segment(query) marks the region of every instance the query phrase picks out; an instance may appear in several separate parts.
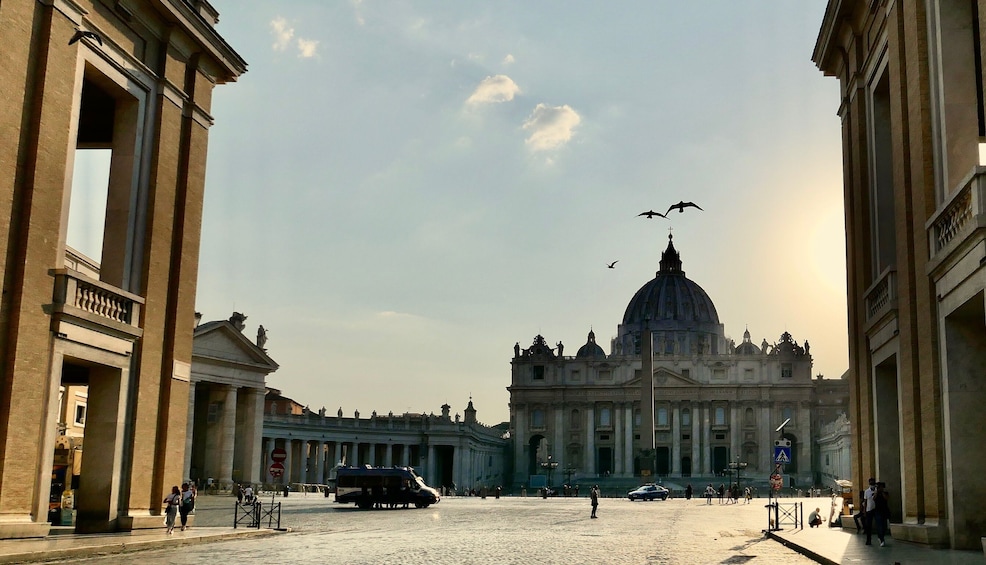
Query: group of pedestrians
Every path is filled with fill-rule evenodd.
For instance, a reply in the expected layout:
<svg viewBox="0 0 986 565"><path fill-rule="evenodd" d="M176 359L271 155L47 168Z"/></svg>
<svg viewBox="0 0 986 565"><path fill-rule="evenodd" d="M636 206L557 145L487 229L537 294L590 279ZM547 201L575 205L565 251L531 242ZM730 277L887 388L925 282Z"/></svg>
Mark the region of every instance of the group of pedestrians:
<svg viewBox="0 0 986 565"><path fill-rule="evenodd" d="M173 486L171 493L162 501L165 505L165 525L167 529L167 534L172 535L175 526L176 518L180 513L181 521L181 531L187 530L187 517L194 509L195 499L197 493L194 484L186 483L182 483L180 490L177 485Z"/></svg>
<svg viewBox="0 0 986 565"><path fill-rule="evenodd" d="M717 490L710 482L703 493L707 501L707 505L711 505L713 497L718 497L719 504L737 504L741 495L741 489L737 483L733 483L730 487L726 487L725 484L720 484ZM751 502L753 495L751 487L745 487L742 492L742 495L746 504ZM691 485L688 485L686 498L690 498L690 493Z"/></svg>
<svg viewBox="0 0 986 565"><path fill-rule="evenodd" d="M861 493L860 511L854 515L854 519L858 533L865 531L866 537L866 545L872 545L872 536L875 532L882 548L886 545L885 537L888 532L888 527L890 515L889 496L885 482L879 482L874 478L868 478L869 487Z"/></svg>

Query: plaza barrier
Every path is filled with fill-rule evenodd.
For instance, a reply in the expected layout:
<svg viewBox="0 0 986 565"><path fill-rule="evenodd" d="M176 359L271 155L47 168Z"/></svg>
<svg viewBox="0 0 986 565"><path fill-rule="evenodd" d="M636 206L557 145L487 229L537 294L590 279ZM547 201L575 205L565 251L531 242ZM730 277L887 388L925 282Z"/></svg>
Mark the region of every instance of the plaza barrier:
<svg viewBox="0 0 986 565"><path fill-rule="evenodd" d="M766 531L778 531L783 529L783 526L791 526L795 528L803 529L803 503L799 502L787 503L783 503L776 500L765 505L768 515L768 527Z"/></svg>
<svg viewBox="0 0 986 565"><path fill-rule="evenodd" d="M240 527L260 529L266 519L266 528L271 529L280 529L281 509L281 502L272 502L266 505L259 500L255 499L251 502L239 503L234 503L234 512L233 529Z"/></svg>

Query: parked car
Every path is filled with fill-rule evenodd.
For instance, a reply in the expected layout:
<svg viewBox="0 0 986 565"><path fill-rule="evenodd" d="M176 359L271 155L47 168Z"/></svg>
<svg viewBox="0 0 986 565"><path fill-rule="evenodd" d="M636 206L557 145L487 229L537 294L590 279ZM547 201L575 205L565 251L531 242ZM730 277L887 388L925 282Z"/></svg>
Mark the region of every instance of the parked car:
<svg viewBox="0 0 986 565"><path fill-rule="evenodd" d="M653 500L657 499L666 500L669 496L669 490L662 486L654 484L648 484L639 487L627 494L630 501L641 500Z"/></svg>

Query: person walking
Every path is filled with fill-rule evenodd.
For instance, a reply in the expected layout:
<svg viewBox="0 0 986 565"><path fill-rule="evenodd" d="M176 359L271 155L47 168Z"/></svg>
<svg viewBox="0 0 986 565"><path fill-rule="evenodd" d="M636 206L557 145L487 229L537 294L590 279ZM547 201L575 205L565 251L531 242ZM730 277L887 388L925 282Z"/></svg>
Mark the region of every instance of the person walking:
<svg viewBox="0 0 986 565"><path fill-rule="evenodd" d="M185 531L187 528L187 517L194 508L195 491L190 486L188 483L183 483L180 491L181 500L178 509L180 515L181 527L181 531Z"/></svg>
<svg viewBox="0 0 986 565"><path fill-rule="evenodd" d="M869 487L863 492L863 505L864 509L863 524L866 535L866 545L871 545L871 539L873 528L873 521L876 503L875 504L876 483L876 479L871 477L869 480Z"/></svg>
<svg viewBox="0 0 986 565"><path fill-rule="evenodd" d="M686 487L685 492L685 496L686 500L690 500L692 497L693 492L693 488L691 484L689 482Z"/></svg>
<svg viewBox="0 0 986 565"><path fill-rule="evenodd" d="M172 492L162 501L165 505L165 524L167 528L167 534L171 535L174 528L179 505L181 501L181 492L178 486L176 485L172 487Z"/></svg>
<svg viewBox="0 0 986 565"><path fill-rule="evenodd" d="M883 482L878 482L876 486L876 490L873 497L874 503L874 507L872 523L874 524L877 536L880 541L880 547L886 546L885 539L890 515L889 500L889 494L886 490L886 484ZM868 538L867 543L870 543Z"/></svg>
<svg viewBox="0 0 986 565"><path fill-rule="evenodd" d="M590 518L594 519L597 518L597 512L599 493L599 489L598 485L594 485L590 490L591 512Z"/></svg>
<svg viewBox="0 0 986 565"><path fill-rule="evenodd" d="M711 505L712 499L715 493L715 489L711 483L705 488L705 496L707 500L707 505Z"/></svg>

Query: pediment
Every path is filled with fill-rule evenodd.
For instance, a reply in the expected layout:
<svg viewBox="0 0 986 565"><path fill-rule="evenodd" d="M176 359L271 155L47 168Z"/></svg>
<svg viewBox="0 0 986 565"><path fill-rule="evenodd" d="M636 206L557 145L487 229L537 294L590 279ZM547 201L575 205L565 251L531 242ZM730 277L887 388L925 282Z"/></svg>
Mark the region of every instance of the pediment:
<svg viewBox="0 0 986 565"><path fill-rule="evenodd" d="M265 351L253 343L227 321L205 324L196 329L193 338L193 363L197 360L222 364L248 366L258 372L270 373L278 369L279 365L265 353Z"/></svg>
<svg viewBox="0 0 986 565"><path fill-rule="evenodd" d="M671 371L662 368L654 372L654 385L661 387L668 387L683 386L691 387L703 384L698 381Z"/></svg>

